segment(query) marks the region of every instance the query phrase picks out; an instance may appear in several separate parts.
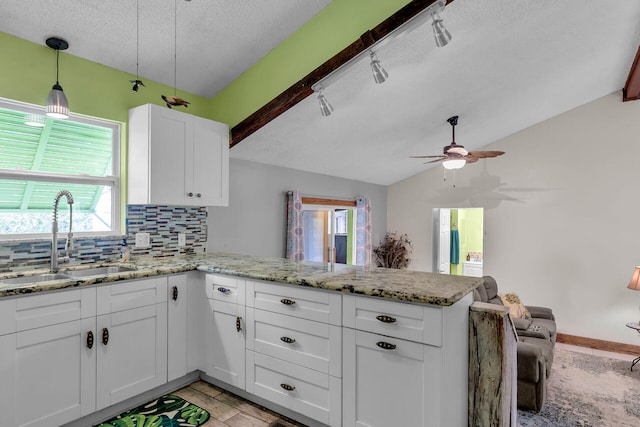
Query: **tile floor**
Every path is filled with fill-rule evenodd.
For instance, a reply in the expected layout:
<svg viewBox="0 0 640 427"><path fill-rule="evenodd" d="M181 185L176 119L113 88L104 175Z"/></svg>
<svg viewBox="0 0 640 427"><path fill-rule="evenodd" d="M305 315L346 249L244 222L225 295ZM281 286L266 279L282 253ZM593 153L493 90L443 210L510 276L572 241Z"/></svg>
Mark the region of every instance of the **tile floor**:
<svg viewBox="0 0 640 427"><path fill-rule="evenodd" d="M202 381L198 381L173 393L178 396L205 409L210 413L211 417L202 427L267 427L276 420L285 421L284 425L294 427L304 427L304 425L288 419L260 406L245 400L235 395Z"/></svg>

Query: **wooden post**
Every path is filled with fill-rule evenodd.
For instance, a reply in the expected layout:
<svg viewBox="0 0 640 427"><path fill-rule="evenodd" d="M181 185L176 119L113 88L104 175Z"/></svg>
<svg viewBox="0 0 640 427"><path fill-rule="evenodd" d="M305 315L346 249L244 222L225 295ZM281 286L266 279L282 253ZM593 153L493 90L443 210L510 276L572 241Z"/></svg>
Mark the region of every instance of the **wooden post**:
<svg viewBox="0 0 640 427"><path fill-rule="evenodd" d="M480 302L475 302L470 306L469 327L469 400L468 426L473 427L517 427L517 336L509 315L509 308Z"/></svg>

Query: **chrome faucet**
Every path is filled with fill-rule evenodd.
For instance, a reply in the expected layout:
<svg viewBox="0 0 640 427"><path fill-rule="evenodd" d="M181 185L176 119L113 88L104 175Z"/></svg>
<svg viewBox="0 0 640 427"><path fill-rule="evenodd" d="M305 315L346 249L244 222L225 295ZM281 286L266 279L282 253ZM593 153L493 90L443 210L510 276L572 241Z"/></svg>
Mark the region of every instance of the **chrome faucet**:
<svg viewBox="0 0 640 427"><path fill-rule="evenodd" d="M59 262L69 262L69 251L73 250L72 217L73 195L67 190L60 190L55 197L52 224L52 243L50 267L51 272L57 272ZM67 202L69 206L69 230L65 246L65 257L58 257L57 239L58 227L58 208L59 202L62 196L66 196Z"/></svg>

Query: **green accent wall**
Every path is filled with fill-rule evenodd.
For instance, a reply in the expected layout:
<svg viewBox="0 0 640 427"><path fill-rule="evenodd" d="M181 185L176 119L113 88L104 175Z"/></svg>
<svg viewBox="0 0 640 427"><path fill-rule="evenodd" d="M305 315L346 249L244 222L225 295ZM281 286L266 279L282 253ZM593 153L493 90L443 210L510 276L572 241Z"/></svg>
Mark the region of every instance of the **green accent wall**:
<svg viewBox="0 0 640 427"><path fill-rule="evenodd" d="M297 31L266 55L213 98L213 119L227 123L233 127L254 112L356 40L369 29L373 28L407 4L410 0L386 0L382 1L360 0L334 0Z"/></svg>

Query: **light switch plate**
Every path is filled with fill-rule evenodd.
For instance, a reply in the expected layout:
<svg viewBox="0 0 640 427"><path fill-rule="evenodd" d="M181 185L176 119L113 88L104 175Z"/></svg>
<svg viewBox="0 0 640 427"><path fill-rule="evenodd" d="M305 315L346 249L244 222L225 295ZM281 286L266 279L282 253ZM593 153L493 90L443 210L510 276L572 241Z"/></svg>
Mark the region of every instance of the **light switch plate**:
<svg viewBox="0 0 640 427"><path fill-rule="evenodd" d="M186 234L184 233L179 233L178 236L178 246L181 247L186 246Z"/></svg>
<svg viewBox="0 0 640 427"><path fill-rule="evenodd" d="M148 233L140 232L135 234L135 246L139 248L145 248L150 247L150 234Z"/></svg>

